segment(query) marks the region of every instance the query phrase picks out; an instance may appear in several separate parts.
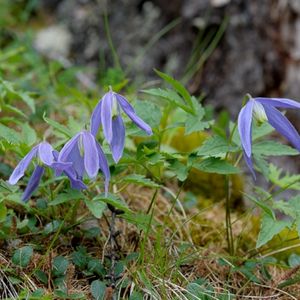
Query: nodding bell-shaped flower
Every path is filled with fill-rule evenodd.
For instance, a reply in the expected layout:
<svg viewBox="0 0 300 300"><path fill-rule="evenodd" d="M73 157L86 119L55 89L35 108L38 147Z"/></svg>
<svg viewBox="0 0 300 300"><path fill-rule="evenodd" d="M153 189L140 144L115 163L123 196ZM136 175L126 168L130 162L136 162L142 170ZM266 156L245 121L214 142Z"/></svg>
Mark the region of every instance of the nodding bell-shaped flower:
<svg viewBox="0 0 300 300"><path fill-rule="evenodd" d="M300 136L294 127L286 117L278 110L275 108L283 108L300 109L300 103L290 99L280 98L251 98L241 110L238 117L238 129L246 163L250 170L254 178L256 178L253 167L252 156L252 118L256 119L259 124L267 121L273 128L281 134L300 152Z"/></svg>
<svg viewBox="0 0 300 300"><path fill-rule="evenodd" d="M27 201L38 186L45 169L45 166L52 168L55 161L55 157L53 153L53 148L49 143L44 141L32 148L30 152L21 160L14 170L9 179L8 183L12 185L16 184L24 175L31 162L35 158L37 158L37 164L31 177L24 192L22 197L22 201ZM61 164L61 168L65 168L70 166L72 164Z"/></svg>
<svg viewBox="0 0 300 300"><path fill-rule="evenodd" d="M150 126L137 116L134 109L126 99L122 96L110 90L109 92L104 95L95 108L92 114L91 119L91 132L95 137L101 124L103 128L104 136L110 147L114 161L117 163L122 156L124 148L125 138L125 128L123 120L121 116L121 110L140 128L145 131L148 135L152 135L152 130Z"/></svg>
<svg viewBox="0 0 300 300"><path fill-rule="evenodd" d="M84 174L93 179L98 175L99 167L105 178L105 192L107 195L110 177L110 173L108 163L104 154L99 144L91 133L87 131L82 131L77 134L69 141L66 143L58 155L57 162L55 165L57 176L63 172L68 176L74 179L72 183L74 186L81 185ZM72 166L69 168L60 167L60 163L72 163ZM86 188L84 185L80 188Z"/></svg>

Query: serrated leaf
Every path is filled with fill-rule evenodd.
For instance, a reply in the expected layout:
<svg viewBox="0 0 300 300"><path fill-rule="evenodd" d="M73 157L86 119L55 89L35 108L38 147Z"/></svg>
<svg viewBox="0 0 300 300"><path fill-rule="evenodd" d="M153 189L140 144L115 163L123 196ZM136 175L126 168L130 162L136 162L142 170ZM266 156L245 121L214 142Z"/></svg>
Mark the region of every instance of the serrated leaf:
<svg viewBox="0 0 300 300"><path fill-rule="evenodd" d="M226 161L221 159L217 158L210 157L200 162L196 163L193 164L193 167L204 172L212 173L225 174L234 174L239 173L239 169L238 169Z"/></svg>
<svg viewBox="0 0 300 300"><path fill-rule="evenodd" d="M292 155L298 155L299 151L287 145L282 144L275 141L263 141L255 144L254 143L252 148L253 154L263 155L270 156Z"/></svg>
<svg viewBox="0 0 300 300"><path fill-rule="evenodd" d="M190 168L185 165L177 160L173 160L173 161L169 163L169 168L176 176L179 181L185 181L188 176L188 173Z"/></svg>
<svg viewBox="0 0 300 300"><path fill-rule="evenodd" d="M4 104L2 108L4 112L5 111L12 112L26 119L28 119L27 115L24 114L23 111L22 111L19 109L15 107L8 104Z"/></svg>
<svg viewBox="0 0 300 300"><path fill-rule="evenodd" d="M258 237L256 245L256 249L264 245L269 241L276 235L281 232L284 228L289 227L292 225L291 221L283 220L275 220L267 214L264 214L262 218L260 231Z"/></svg>
<svg viewBox="0 0 300 300"><path fill-rule="evenodd" d="M283 174L283 170L279 168L272 164L270 164L269 169L269 173L268 177L271 182L276 185L282 188L287 188L296 190L300 190L300 175L298 174L291 174L287 173Z"/></svg>
<svg viewBox="0 0 300 300"><path fill-rule="evenodd" d="M13 144L17 144L21 143L21 138L19 133L12 129L0 123L0 138L2 138L6 140L8 142Z"/></svg>
<svg viewBox="0 0 300 300"><path fill-rule="evenodd" d="M203 145L199 148L197 154L201 156L210 156L217 157L222 156L229 152L234 152L239 150L240 149L236 146L230 146L226 140L222 137L217 135L214 135L205 141Z"/></svg>
<svg viewBox="0 0 300 300"><path fill-rule="evenodd" d="M102 217L103 213L105 210L107 206L102 200L97 199L89 200L85 199L84 201L89 210L95 217L99 219Z"/></svg>
<svg viewBox="0 0 300 300"><path fill-rule="evenodd" d="M105 283L99 280L94 280L91 284L91 293L93 297L93 299L97 300L101 300L104 299L106 288L106 287Z"/></svg>
<svg viewBox="0 0 300 300"><path fill-rule="evenodd" d="M25 246L20 248L15 251L12 258L12 262L16 265L20 266L21 267L26 267L29 263L33 254L33 248L30 246Z"/></svg>
<svg viewBox="0 0 300 300"><path fill-rule="evenodd" d="M160 187L160 185L154 182L148 178L147 179L144 175L136 174L132 174L127 176L122 179L123 182L133 183L135 184L144 186L149 187L156 188Z"/></svg>
<svg viewBox="0 0 300 300"><path fill-rule="evenodd" d="M48 118L44 115L43 118L46 123L50 125L59 132L70 138L72 137L72 133L66 126L62 125L59 123L55 121Z"/></svg>

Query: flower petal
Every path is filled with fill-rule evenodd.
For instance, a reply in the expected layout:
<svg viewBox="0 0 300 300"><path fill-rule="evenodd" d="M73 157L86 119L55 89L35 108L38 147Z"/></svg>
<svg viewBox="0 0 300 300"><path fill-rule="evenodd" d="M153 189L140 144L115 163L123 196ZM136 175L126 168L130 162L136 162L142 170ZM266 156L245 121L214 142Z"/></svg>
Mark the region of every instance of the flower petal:
<svg viewBox="0 0 300 300"><path fill-rule="evenodd" d="M265 98L259 97L253 99L264 105L267 105L276 107L281 108L285 108L300 109L300 103L296 101L290 99L282 98Z"/></svg>
<svg viewBox="0 0 300 300"><path fill-rule="evenodd" d="M38 145L38 154L39 158L45 165L50 166L54 161L53 150L52 146L48 143L47 142L43 142Z"/></svg>
<svg viewBox="0 0 300 300"><path fill-rule="evenodd" d="M22 197L22 201L27 201L38 186L40 182L40 180L44 172L44 167L37 165L29 180L29 181L25 190Z"/></svg>
<svg viewBox="0 0 300 300"><path fill-rule="evenodd" d="M247 103L241 110L238 117L238 129L242 146L244 151L245 151L247 157L251 157L252 149L252 115L254 103L254 100L250 99Z"/></svg>
<svg viewBox="0 0 300 300"><path fill-rule="evenodd" d="M134 123L140 128L145 131L148 135L152 135L152 131L151 127L140 118L137 116L135 112L133 107L131 105L124 97L120 95L115 93L117 99L123 110Z"/></svg>
<svg viewBox="0 0 300 300"><path fill-rule="evenodd" d="M244 159L254 179L255 181L256 179L256 175L254 170L252 158L247 156L245 152L243 153Z"/></svg>
<svg viewBox="0 0 300 300"><path fill-rule="evenodd" d="M107 197L108 189L109 189L110 173L109 166L105 155L99 143L96 140L96 145L99 157L99 166L105 178L105 193Z"/></svg>
<svg viewBox="0 0 300 300"><path fill-rule="evenodd" d="M112 123L113 137L110 145L112 153L113 158L116 163L119 161L122 156L124 148L125 140L125 128L121 115L117 115L119 116L114 117L112 121Z"/></svg>
<svg viewBox="0 0 300 300"><path fill-rule="evenodd" d="M69 179L71 184L71 186L73 189L77 189L79 190L83 189L87 189L87 186L81 180L76 177L76 173L75 173L74 169L70 168L69 169L65 169L64 172Z"/></svg>
<svg viewBox="0 0 300 300"><path fill-rule="evenodd" d="M300 151L300 136L299 134L294 127L286 117L279 111L273 107L265 105L264 104L265 111L267 115L269 124L272 126L280 133L299 151Z"/></svg>
<svg viewBox="0 0 300 300"><path fill-rule="evenodd" d="M101 111L102 101L100 100L93 111L91 118L90 125L90 130L93 135L96 136L99 128L101 124Z"/></svg>
<svg viewBox="0 0 300 300"><path fill-rule="evenodd" d="M23 177L25 172L29 165L31 161L37 154L38 150L38 146L36 146L32 148L32 149L19 163L16 167L8 180L9 184L13 185L17 183L20 178Z"/></svg>
<svg viewBox="0 0 300 300"><path fill-rule="evenodd" d="M103 131L105 138L110 145L112 138L112 112L113 98L114 96L112 92L107 92L103 97L101 103L102 101L101 110L101 119L103 130Z"/></svg>
<svg viewBox="0 0 300 300"><path fill-rule="evenodd" d="M82 141L84 149L84 165L87 175L92 178L96 177L99 169L99 158L95 139L93 135L89 132L88 133L87 131L82 133Z"/></svg>
<svg viewBox="0 0 300 300"><path fill-rule="evenodd" d="M74 148L78 148L78 140L81 133L78 133L71 139L67 142L61 150L60 152L57 160L63 162L68 161L68 158L70 154L74 149Z"/></svg>

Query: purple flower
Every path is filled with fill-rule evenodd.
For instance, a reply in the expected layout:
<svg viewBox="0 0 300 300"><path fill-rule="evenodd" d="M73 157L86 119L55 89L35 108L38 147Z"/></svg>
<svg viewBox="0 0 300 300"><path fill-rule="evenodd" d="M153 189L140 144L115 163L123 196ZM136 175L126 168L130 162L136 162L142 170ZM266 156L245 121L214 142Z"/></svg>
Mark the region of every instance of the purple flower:
<svg viewBox="0 0 300 300"><path fill-rule="evenodd" d="M108 188L110 177L110 173L108 164L105 156L99 144L91 133L87 131L82 131L77 134L69 141L66 143L60 152L57 159L58 162L55 164L56 174L58 175L64 171L66 175L72 178L71 184L74 186L80 185L82 181L84 174L86 174L92 179L96 177L100 168L105 178L105 192L108 193ZM72 166L68 168L60 168L60 163L67 163L72 162Z"/></svg>
<svg viewBox="0 0 300 300"><path fill-rule="evenodd" d="M49 143L45 142L41 142L41 143L31 149L31 150L19 163L16 167L8 180L9 184L13 185L17 183L23 176L29 165L34 158L37 158L38 162L30 179L24 192L22 197L22 201L27 201L38 186L41 178L44 172L44 166L51 167L55 161L55 158L53 154L53 148ZM69 167L71 164L61 164L61 168Z"/></svg>
<svg viewBox="0 0 300 300"><path fill-rule="evenodd" d="M127 116L140 128L145 131L148 135L152 135L152 130L150 126L137 116L133 108L127 100L122 96L112 91L107 92L101 100L97 105L94 110L92 114L91 121L91 132L95 137L101 124L102 125L104 134L104 136L110 147L114 161L117 163L122 156L124 148L125 136L125 127L121 115L121 108Z"/></svg>
<svg viewBox="0 0 300 300"><path fill-rule="evenodd" d="M251 98L241 110L238 117L238 128L245 160L254 178L256 177L253 167L252 157L252 119L253 117L260 123L267 121L271 126L281 134L300 152L300 138L299 134L287 118L279 111L275 108L289 108L300 109L300 103L293 100L281 98Z"/></svg>

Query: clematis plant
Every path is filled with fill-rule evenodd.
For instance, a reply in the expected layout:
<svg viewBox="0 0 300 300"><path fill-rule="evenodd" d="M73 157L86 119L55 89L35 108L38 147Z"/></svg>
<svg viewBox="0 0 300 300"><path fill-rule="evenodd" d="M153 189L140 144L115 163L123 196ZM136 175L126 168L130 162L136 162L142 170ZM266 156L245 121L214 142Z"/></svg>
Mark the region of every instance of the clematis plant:
<svg viewBox="0 0 300 300"><path fill-rule="evenodd" d="M285 108L300 109L300 103L290 99L280 98L251 98L241 110L238 117L238 129L246 163L250 170L254 178L256 178L253 166L252 157L252 122L253 118L259 123L267 122L277 131L281 134L300 152L300 135L290 122L277 108Z"/></svg>
<svg viewBox="0 0 300 300"><path fill-rule="evenodd" d="M68 142L64 146L60 152L58 156L58 162L56 165L56 174L58 175L62 173L63 171L80 182L83 178L84 174L87 174L92 180L97 176L99 169L101 170L104 175L105 179L105 192L107 195L110 177L110 173L108 163L102 149L100 145L95 138L90 132L86 131L82 131L77 134ZM71 168L64 168L64 164L69 162L73 163ZM62 162L62 168L59 167Z"/></svg>
<svg viewBox="0 0 300 300"><path fill-rule="evenodd" d="M56 160L54 151L51 145L48 142L44 141L39 144L31 149L31 150L19 163L16 167L8 180L9 184L14 185L24 176L25 172L34 158L37 158L37 164L24 192L22 198L23 201L27 201L38 186L40 182L41 178L44 173L45 167L55 168L55 164ZM70 172L67 176L73 184L75 188L80 183L74 178ZM72 163L60 163L60 168L63 170L71 167Z"/></svg>
<svg viewBox="0 0 300 300"><path fill-rule="evenodd" d="M114 92L111 90L104 95L95 108L92 114L91 119L91 132L95 137L101 124L102 125L104 136L110 147L114 161L117 163L122 156L124 148L125 138L125 128L123 120L121 114L121 110L140 128L145 131L148 135L152 135L152 130L150 126L137 116L134 109L126 99L121 95Z"/></svg>

